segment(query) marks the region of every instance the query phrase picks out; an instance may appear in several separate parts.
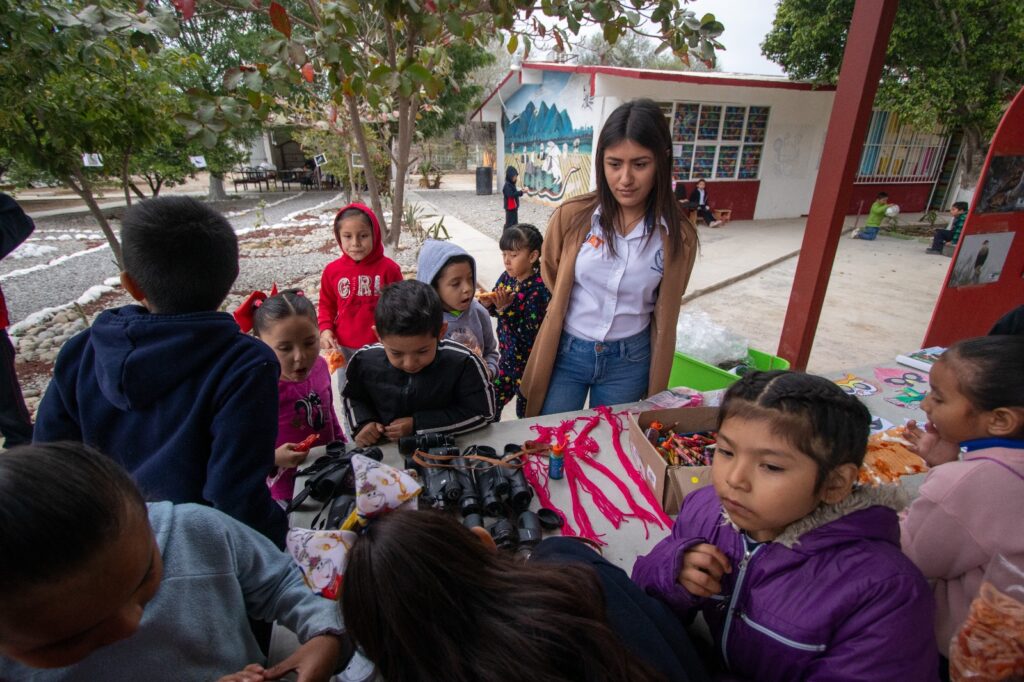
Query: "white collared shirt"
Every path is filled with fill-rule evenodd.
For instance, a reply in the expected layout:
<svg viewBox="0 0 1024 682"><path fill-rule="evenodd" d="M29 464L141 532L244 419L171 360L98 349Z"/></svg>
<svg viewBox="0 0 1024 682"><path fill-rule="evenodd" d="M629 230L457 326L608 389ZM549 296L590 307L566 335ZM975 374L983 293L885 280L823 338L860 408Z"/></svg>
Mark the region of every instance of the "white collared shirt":
<svg viewBox="0 0 1024 682"><path fill-rule="evenodd" d="M576 337L595 342L620 340L638 334L649 326L664 271L663 239L656 233L647 239L644 224L638 224L627 236L615 235L615 256L611 255L604 241L599 220L600 212L599 206L592 216L590 229L576 259L573 286L564 324L565 331Z"/></svg>

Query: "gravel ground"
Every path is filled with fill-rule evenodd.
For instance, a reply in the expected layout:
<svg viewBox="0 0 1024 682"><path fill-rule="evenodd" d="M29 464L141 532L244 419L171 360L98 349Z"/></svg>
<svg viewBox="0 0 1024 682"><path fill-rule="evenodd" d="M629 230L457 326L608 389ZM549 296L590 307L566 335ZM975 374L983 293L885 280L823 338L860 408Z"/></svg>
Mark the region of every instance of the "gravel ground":
<svg viewBox="0 0 1024 682"><path fill-rule="evenodd" d="M414 202L426 202L431 204L443 215L453 215L496 240L500 239L505 217L500 193L489 195L477 195L475 191L445 190L417 190L407 192L407 197ZM524 197L519 208L519 221L525 223L531 223L544 232L554 207L540 204L529 200Z"/></svg>
<svg viewBox="0 0 1024 682"><path fill-rule="evenodd" d="M90 215L46 217L39 219L30 244L56 246L58 251L31 258L7 258L0 262L0 278L12 322L16 323L35 311L65 304L78 298L90 287L118 274L118 269L109 250L105 248L78 256L52 267L12 276L12 272L47 263L57 258L107 244L106 240ZM326 224L318 235L333 245L329 219L344 202L344 197L330 192L278 193L214 203L214 207L224 211L234 228L242 233L243 244L249 240L244 233L260 226L273 225L296 213L329 211ZM331 259L322 253L306 253L301 250L290 250L273 257L243 258L237 287L254 287L261 282L290 282L319 271ZM308 227L310 220L292 220L288 223ZM120 229L117 220L111 225L116 232ZM45 239L69 235L72 239ZM266 201L266 206L260 209L259 201Z"/></svg>

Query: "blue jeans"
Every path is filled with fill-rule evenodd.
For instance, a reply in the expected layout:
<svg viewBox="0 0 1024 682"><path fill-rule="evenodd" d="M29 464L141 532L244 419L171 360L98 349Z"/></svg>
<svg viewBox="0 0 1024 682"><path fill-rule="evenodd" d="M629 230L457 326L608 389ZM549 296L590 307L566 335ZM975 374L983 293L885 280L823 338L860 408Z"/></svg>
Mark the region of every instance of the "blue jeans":
<svg viewBox="0 0 1024 682"><path fill-rule="evenodd" d="M868 227L866 226L858 231L857 239L865 240L875 240L880 229L879 227Z"/></svg>
<svg viewBox="0 0 1024 682"><path fill-rule="evenodd" d="M650 342L650 328L633 336L615 341L597 343L577 338L563 331L560 339L558 352L541 414L550 414L583 409L588 392L590 396L589 407L637 401L643 397L648 387L651 357Z"/></svg>

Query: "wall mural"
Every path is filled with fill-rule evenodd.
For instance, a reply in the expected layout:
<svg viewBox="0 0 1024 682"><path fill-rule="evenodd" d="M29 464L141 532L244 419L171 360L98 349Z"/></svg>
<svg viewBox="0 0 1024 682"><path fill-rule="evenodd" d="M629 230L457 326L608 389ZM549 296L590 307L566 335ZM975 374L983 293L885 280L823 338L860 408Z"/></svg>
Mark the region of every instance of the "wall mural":
<svg viewBox="0 0 1024 682"><path fill-rule="evenodd" d="M525 85L506 101L502 116L505 162L519 171L519 186L530 197L554 204L589 191L590 185L594 112L589 80L587 75L554 72L544 72L544 82L538 85Z"/></svg>

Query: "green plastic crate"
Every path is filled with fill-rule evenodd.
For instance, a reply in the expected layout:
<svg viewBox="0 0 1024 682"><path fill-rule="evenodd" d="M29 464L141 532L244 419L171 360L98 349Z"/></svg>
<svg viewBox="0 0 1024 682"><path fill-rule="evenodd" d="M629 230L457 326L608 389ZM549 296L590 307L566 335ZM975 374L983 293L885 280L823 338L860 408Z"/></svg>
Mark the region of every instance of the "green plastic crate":
<svg viewBox="0 0 1024 682"><path fill-rule="evenodd" d="M701 391L707 391L726 388L740 378L736 375L683 354L676 351L675 357L670 375L668 387L686 386ZM749 349L749 356L755 369L764 371L773 370L789 369L790 365L788 360L753 349Z"/></svg>

